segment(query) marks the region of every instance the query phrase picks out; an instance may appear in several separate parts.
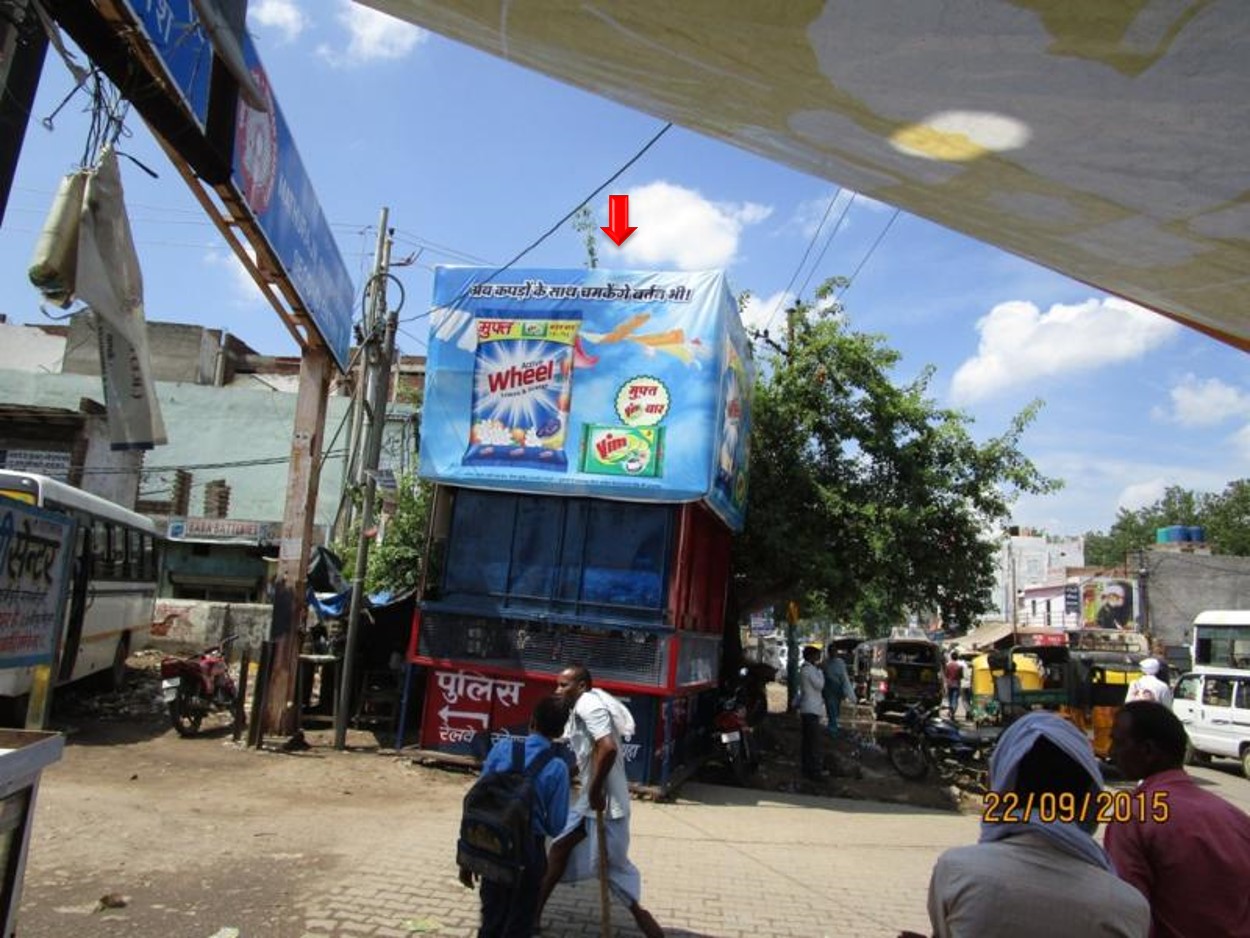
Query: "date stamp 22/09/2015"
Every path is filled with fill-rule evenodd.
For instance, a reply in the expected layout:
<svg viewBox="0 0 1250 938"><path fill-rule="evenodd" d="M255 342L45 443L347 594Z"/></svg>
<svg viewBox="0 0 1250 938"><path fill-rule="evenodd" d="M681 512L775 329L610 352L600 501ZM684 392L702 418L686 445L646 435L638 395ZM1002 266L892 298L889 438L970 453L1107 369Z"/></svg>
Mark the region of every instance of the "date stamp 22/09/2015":
<svg viewBox="0 0 1250 938"><path fill-rule="evenodd" d="M982 821L988 824L1008 824L1021 823L1034 816L1043 823L1094 823L1101 824L1139 822L1166 823L1170 816L1167 791L1145 792L1107 789L1078 796L1070 792L1057 793L1049 792L1021 794L1014 792L988 792L984 797Z"/></svg>

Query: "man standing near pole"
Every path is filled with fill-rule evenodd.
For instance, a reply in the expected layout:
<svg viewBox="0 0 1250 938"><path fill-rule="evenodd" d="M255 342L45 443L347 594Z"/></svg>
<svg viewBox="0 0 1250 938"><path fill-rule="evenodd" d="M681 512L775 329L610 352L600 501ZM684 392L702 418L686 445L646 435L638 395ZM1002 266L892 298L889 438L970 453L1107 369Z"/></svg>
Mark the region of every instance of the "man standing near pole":
<svg viewBox="0 0 1250 938"><path fill-rule="evenodd" d="M647 938L663 938L664 933L652 915L640 905L641 874L628 858L630 807L628 785L621 748L623 737L632 735L633 721L625 707L611 695L593 688L591 675L583 665L566 668L558 677L556 693L570 707L566 733L577 760L581 795L570 809L565 830L552 843L548 857L548 867L539 897L535 925L538 932L544 906L556 884L563 879L572 882L603 875L598 857L606 856L608 888L627 905L638 926ZM605 833L605 850L599 848L597 827Z"/></svg>

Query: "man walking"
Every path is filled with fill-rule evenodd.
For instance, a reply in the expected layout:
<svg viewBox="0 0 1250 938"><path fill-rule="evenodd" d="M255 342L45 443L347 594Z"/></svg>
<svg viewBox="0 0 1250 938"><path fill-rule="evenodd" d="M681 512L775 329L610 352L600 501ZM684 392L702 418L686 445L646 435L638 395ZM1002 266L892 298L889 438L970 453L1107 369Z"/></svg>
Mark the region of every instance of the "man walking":
<svg viewBox="0 0 1250 938"><path fill-rule="evenodd" d="M825 677L819 665L821 654L819 648L807 645L802 652L803 662L799 672L800 691L798 708L801 722L801 769L804 776L812 780L818 780L824 776L820 753L820 718L825 710L823 696Z"/></svg>
<svg viewBox="0 0 1250 938"><path fill-rule="evenodd" d="M1157 676L1160 669L1160 663L1158 659L1149 657L1142 660L1138 665L1144 675L1131 683L1125 698L1129 702L1141 700L1157 702L1167 707L1171 706L1173 695L1169 686Z"/></svg>
<svg viewBox="0 0 1250 938"><path fill-rule="evenodd" d="M547 755L564 729L566 714L562 701L554 697L545 697L535 706L531 719L529 733L523 742L506 737L495 744L482 764L481 775L512 771L516 760L515 747L523 744L523 766L528 769L540 758L546 762L540 770L535 766L531 828L535 841L530 846L530 857L518 882L511 886L485 879L481 883L482 920L478 938L527 938L532 935L539 890L546 870L544 839L560 832L566 824L569 802L570 782L568 765L557 755ZM463 865L460 869L460 880L466 887L473 888L473 875Z"/></svg>
<svg viewBox="0 0 1250 938"><path fill-rule="evenodd" d="M566 826L552 843L534 920L536 928L540 922L542 911L556 884L565 878L570 883L600 875L596 814L603 813L609 889L626 904L645 938L663 938L664 932L651 914L640 905L641 874L628 857L630 830L630 799L621 746L623 738L633 735L633 720L624 706L614 696L593 688L591 674L583 665L568 667L558 675L556 692L570 711L565 731L577 760L581 794L570 810Z"/></svg>
<svg viewBox="0 0 1250 938"><path fill-rule="evenodd" d="M1130 820L1109 825L1104 842L1120 876L1139 890L1150 902L1153 938L1179 938L1250 934L1250 893L1244 886L1250 879L1250 815L1198 785L1182 768L1188 738L1183 725L1172 711L1158 702L1137 701L1126 704L1117 714L1112 730L1112 757L1127 779L1143 781L1132 793Z"/></svg>
<svg viewBox="0 0 1250 938"><path fill-rule="evenodd" d="M951 719L955 719L960 697L962 680L964 672L964 665L952 650L944 667L944 677L947 696L947 701Z"/></svg>
<svg viewBox="0 0 1250 938"><path fill-rule="evenodd" d="M823 667L824 683L822 691L827 715L828 725L827 730L830 738L836 740L839 734L839 726L840 710L843 699L854 701L854 694L845 663L837 653L837 646L831 642L826 651L826 659Z"/></svg>

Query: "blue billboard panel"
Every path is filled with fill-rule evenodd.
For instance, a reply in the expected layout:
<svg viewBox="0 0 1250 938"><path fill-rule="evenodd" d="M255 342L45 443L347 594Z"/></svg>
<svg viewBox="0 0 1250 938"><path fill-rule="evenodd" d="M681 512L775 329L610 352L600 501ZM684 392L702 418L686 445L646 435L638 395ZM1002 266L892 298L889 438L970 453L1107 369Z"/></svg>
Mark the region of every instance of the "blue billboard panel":
<svg viewBox="0 0 1250 938"><path fill-rule="evenodd" d="M179 91L187 107L202 131L206 128L212 63L212 46L193 7L193 0L127 0L127 4L162 63L170 80Z"/></svg>
<svg viewBox="0 0 1250 938"><path fill-rule="evenodd" d="M240 98L236 126L232 181L254 218L339 367L346 369L350 350L355 289L284 118L250 37L244 37L245 62L267 103L267 111L253 110Z"/></svg>
<svg viewBox="0 0 1250 938"><path fill-rule="evenodd" d="M705 501L733 530L741 529L745 507L750 393L754 375L749 346L723 272L628 272L580 269L495 271L487 268L440 267L436 270L422 426L420 474L435 482L524 492L666 502Z"/></svg>

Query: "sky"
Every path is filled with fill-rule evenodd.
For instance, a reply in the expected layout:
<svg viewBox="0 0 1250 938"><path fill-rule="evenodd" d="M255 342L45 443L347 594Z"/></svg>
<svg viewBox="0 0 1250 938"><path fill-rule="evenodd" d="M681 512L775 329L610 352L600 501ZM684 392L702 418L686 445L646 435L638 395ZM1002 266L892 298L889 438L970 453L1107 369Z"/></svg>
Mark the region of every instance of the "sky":
<svg viewBox="0 0 1250 938"><path fill-rule="evenodd" d="M882 335L902 356L896 378L904 383L932 365L931 394L938 404L965 411L978 440L1001 434L1024 406L1038 398L1045 404L1021 445L1042 472L1066 482L1060 493L1018 500L1011 522L1062 536L1109 528L1119 509L1151 505L1169 484L1214 493L1250 471L1250 391L1243 354L1138 306L902 211L675 126L589 206L606 225L608 193L630 194L630 224L639 228L620 248L599 237L600 267L626 269L726 269L735 291L751 291L747 326L778 330L787 303L835 275L854 276L843 298L852 328ZM423 354L433 267L439 264L501 265L541 235L624 165L663 127L663 122L343 0L250 0L249 30L357 289L371 266L380 209L386 205L395 234L393 260L412 262L392 271L404 286L399 347L405 354ZM123 159L125 193L143 272L147 319L225 328L264 354L297 355L299 347L219 235L140 119L133 113L119 148L159 174L155 180ZM61 176L78 168L87 134L89 100L79 93L57 110L74 85L65 64L50 53L0 234L0 310L12 323L50 322L25 274L34 243ZM586 261L582 237L566 225L524 258L523 267L577 267Z"/></svg>

